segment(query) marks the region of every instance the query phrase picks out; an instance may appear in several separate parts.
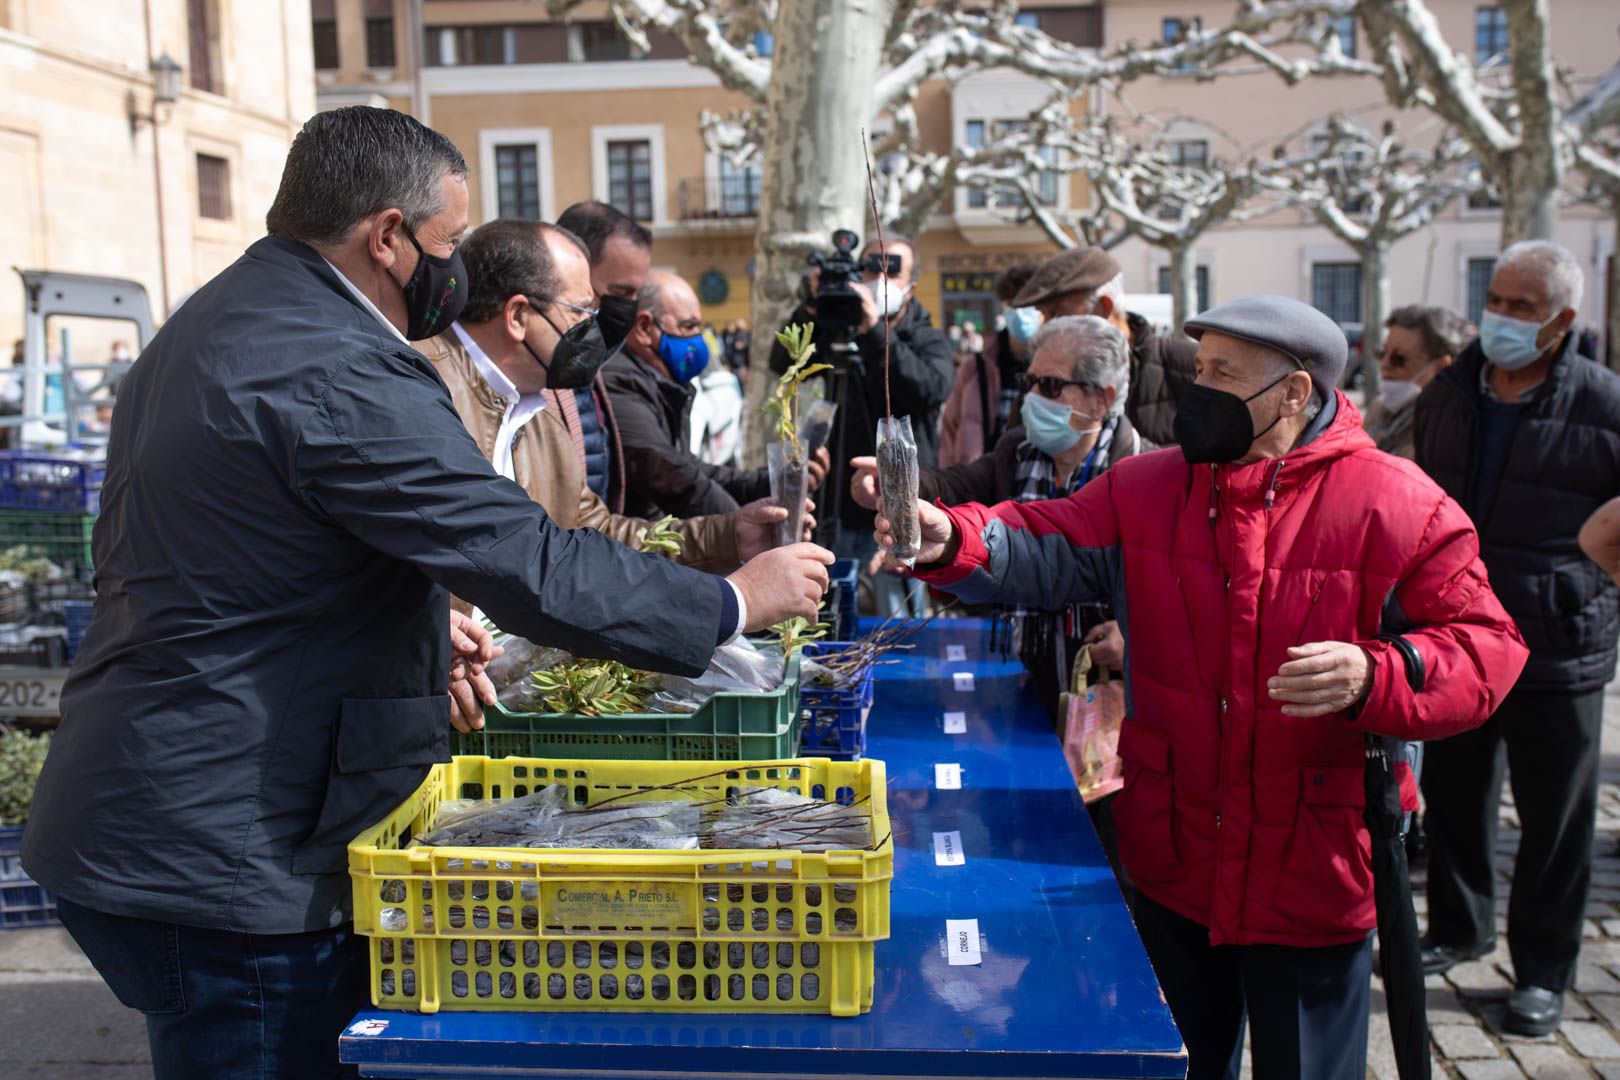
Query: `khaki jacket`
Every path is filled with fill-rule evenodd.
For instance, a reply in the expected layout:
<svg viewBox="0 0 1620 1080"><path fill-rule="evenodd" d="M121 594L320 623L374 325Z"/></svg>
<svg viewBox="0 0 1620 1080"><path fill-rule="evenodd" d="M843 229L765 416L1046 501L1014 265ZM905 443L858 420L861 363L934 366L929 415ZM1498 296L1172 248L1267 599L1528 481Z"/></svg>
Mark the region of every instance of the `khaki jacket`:
<svg viewBox="0 0 1620 1080"><path fill-rule="evenodd" d="M642 518L613 514L585 482L584 468L553 392L547 391L547 406L518 431L512 444L514 479L534 501L538 502L557 525L563 529L592 528L628 546L636 546L649 521ZM417 344L449 388L457 412L486 458L491 458L506 404L486 382L453 330ZM680 562L712 573L729 573L741 563L736 540L736 513L690 518L677 522L676 529L684 540Z"/></svg>

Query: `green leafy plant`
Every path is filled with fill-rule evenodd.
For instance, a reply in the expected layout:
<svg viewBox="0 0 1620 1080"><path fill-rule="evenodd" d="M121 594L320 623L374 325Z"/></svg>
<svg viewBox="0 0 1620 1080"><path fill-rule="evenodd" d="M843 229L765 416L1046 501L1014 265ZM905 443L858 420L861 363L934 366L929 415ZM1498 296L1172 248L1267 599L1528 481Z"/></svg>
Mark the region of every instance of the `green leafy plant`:
<svg viewBox="0 0 1620 1080"><path fill-rule="evenodd" d="M547 712L589 715L605 715L636 712L642 708L653 689L650 676L616 661L583 660L531 673L530 684Z"/></svg>
<svg viewBox="0 0 1620 1080"><path fill-rule="evenodd" d="M778 438L796 450L798 443L798 401L801 384L811 377L832 369L831 364L811 363L816 348L813 341L813 326L809 324L795 324L786 327L777 334L777 339L787 352L790 360L790 366L779 378L773 394L766 402L767 411L773 418L775 432Z"/></svg>
<svg viewBox="0 0 1620 1080"><path fill-rule="evenodd" d="M31 556L29 547L24 544L0 551L0 571L15 572L36 583L46 581L60 574L60 569L47 559Z"/></svg>
<svg viewBox="0 0 1620 1080"><path fill-rule="evenodd" d="M776 634L785 660L793 654L802 650L808 642L823 638L830 629L827 625L819 622L813 623L803 617L795 617L770 627L772 632Z"/></svg>
<svg viewBox="0 0 1620 1080"><path fill-rule="evenodd" d="M660 554L673 558L678 557L682 550L684 539L674 527L678 520L672 515L667 515L647 525L639 540L638 547L641 552Z"/></svg>
<svg viewBox="0 0 1620 1080"><path fill-rule="evenodd" d="M17 825L26 823L35 787L50 744L49 733L36 736L21 730L0 731L0 824Z"/></svg>

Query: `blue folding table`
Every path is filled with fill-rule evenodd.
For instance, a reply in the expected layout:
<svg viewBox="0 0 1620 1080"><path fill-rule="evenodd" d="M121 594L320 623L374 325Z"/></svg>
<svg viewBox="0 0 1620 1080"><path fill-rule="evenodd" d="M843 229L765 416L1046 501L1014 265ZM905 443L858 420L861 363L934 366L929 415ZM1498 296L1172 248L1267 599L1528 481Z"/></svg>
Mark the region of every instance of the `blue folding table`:
<svg viewBox="0 0 1620 1080"><path fill-rule="evenodd" d="M895 847L890 939L876 943L875 1001L861 1017L540 1012L419 1014L376 1010L360 1012L341 1040L341 1056L369 1077L769 1077L775 1080L798 1077L1184 1077L1187 1063L1183 1047L1046 716L1018 664L989 657L987 625L979 620L940 620L917 637L915 650L898 663L881 667L868 733L868 755L887 761ZM972 950L965 926L948 942L946 920L977 920L978 964L950 964L948 949ZM940 866L934 834L959 834L963 863Z"/></svg>

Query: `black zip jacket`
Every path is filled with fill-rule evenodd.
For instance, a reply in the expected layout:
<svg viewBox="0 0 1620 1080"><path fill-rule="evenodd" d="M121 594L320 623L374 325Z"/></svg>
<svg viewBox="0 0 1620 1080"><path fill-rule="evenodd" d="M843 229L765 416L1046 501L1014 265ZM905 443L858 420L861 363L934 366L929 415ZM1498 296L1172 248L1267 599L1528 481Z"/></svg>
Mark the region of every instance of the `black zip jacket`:
<svg viewBox="0 0 1620 1080"><path fill-rule="evenodd" d="M769 478L765 469L748 470L706 463L689 450L690 412L697 390L691 383L679 384L662 377L649 365L622 348L605 365L601 375L611 399L625 462L625 514L652 519L668 513L680 518L733 512L740 505L770 496Z"/></svg>
<svg viewBox="0 0 1620 1080"><path fill-rule="evenodd" d="M331 927L350 917L345 844L412 794L434 762L448 760L448 591L473 601L508 631L582 654L692 675L704 669L722 629L730 586L715 577L632 551L590 530L560 531L517 485L496 475L465 429L432 365L367 312L314 250L273 236L260 241L187 301L148 346L122 385L113 421L101 516L94 531L96 610L62 697L62 720L38 784L22 857L32 878L69 900L108 913L238 931L284 933Z"/></svg>
<svg viewBox="0 0 1620 1080"><path fill-rule="evenodd" d="M1517 685L1530 691L1575 693L1604 686L1613 675L1620 627L1620 596L1611 580L1579 550L1576 537L1581 526L1597 507L1620 492L1620 377L1575 353L1573 335L1568 336L1544 384L1536 390L1519 417L1497 490L1482 513L1474 502L1475 479L1480 463L1481 372L1485 359L1477 341L1425 388L1417 403L1414 424L1416 462L1473 517L1492 586L1530 646L1530 659Z"/></svg>

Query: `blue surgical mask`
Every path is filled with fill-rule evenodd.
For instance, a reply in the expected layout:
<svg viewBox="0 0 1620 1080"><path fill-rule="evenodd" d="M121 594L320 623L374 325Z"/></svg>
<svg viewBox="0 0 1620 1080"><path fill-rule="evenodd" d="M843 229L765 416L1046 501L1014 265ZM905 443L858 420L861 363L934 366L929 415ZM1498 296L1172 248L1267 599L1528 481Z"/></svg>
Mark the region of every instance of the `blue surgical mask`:
<svg viewBox="0 0 1620 1080"><path fill-rule="evenodd" d="M1099 431L1101 425L1080 430L1071 426L1070 417L1076 414L1089 421L1099 419L1046 398L1034 392L1025 395L1021 408L1021 416L1026 438L1035 448L1050 456L1055 456L1072 448L1084 434Z"/></svg>
<svg viewBox="0 0 1620 1080"><path fill-rule="evenodd" d="M1038 309L1025 307L1010 309L1006 314L1006 323L1009 335L1013 340L1023 343L1029 342L1042 325L1042 318Z"/></svg>
<svg viewBox="0 0 1620 1080"><path fill-rule="evenodd" d="M709 365L710 355L708 343L701 333L683 337L662 331L659 346L659 356L668 369L672 378L679 383L687 383L700 374Z"/></svg>
<svg viewBox="0 0 1620 1080"><path fill-rule="evenodd" d="M1535 343L1539 333L1546 325L1502 315L1488 310L1482 314L1480 322L1480 343L1486 358L1497 367L1510 371L1519 370L1536 361L1543 351Z"/></svg>

